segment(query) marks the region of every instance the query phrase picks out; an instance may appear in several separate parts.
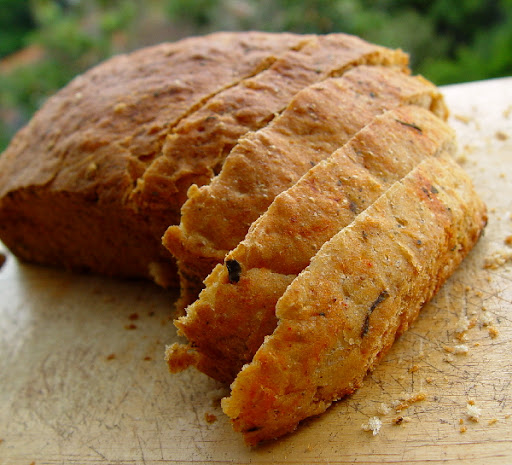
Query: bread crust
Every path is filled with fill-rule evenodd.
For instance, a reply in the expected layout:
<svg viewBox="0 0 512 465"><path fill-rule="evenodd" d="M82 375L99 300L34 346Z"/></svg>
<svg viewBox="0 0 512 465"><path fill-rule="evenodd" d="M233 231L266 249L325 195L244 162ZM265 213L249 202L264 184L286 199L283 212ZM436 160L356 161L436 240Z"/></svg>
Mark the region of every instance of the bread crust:
<svg viewBox="0 0 512 465"><path fill-rule="evenodd" d="M190 361L202 371L219 380L229 383L234 379L244 364L250 362L266 336L276 328L275 305L289 284L304 269L321 246L375 201L394 182L402 178L424 159L455 151L455 134L451 128L428 110L415 105L398 107L377 117L331 156L308 171L296 184L277 196L266 212L252 225L244 240L226 256L223 265L218 264L206 281L206 288L187 310L187 316L179 319L175 324L189 340L189 350L184 351L176 345L168 354L168 363L173 371L187 367L181 359L183 353L199 352ZM239 269L238 280L234 281L227 266L235 262Z"/></svg>
<svg viewBox="0 0 512 465"><path fill-rule="evenodd" d="M283 113L264 128L241 138L227 158L220 173L209 185L198 188L194 186L188 191L189 200L183 205L180 226L170 226L163 238L163 243L177 259L180 270L182 294L179 304L184 307L196 299L204 280L216 264L221 263L225 255L243 239L250 226L268 207L276 195L291 186L310 168L327 157L381 112L403 103L414 103L430 108L443 118L448 114L440 93L433 85L420 77L412 77L393 68L361 65L347 71L342 77L329 79L308 87L297 94Z"/></svg>
<svg viewBox="0 0 512 465"><path fill-rule="evenodd" d="M245 365L232 385L231 396L222 400L223 411L232 419L235 430L242 432L247 443L251 445L280 436L295 429L302 419L324 412L331 403L352 392L360 386L367 371L373 369L392 344L396 336L406 330L417 316L422 306L429 301L475 244L486 222L486 208L474 191L468 177L449 156L426 159L406 177L398 181L354 221L325 243L306 269L293 281L277 304L276 312L279 322L273 334L267 337L250 364Z"/></svg>
<svg viewBox="0 0 512 465"><path fill-rule="evenodd" d="M279 57L266 69L225 89L182 120L167 137L161 154L147 169L133 194L139 203L149 208L158 200L156 208L161 208L161 202L166 202L182 204L186 199L187 188L193 184L200 186L209 183L212 177L220 171L225 158L241 136L250 131L255 131L263 127L285 108L296 93L307 86L332 76L342 75L347 69L360 64L371 64L393 66L407 71L408 57L399 50L390 50L347 34L338 33L321 36L305 36L298 45ZM196 162L199 157L202 163Z"/></svg>

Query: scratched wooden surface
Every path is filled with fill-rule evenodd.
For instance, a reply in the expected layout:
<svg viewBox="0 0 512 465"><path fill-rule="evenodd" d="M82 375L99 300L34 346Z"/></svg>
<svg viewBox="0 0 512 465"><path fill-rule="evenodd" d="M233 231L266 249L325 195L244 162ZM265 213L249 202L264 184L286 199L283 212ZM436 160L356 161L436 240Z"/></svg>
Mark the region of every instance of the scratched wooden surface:
<svg viewBox="0 0 512 465"><path fill-rule="evenodd" d="M326 414L304 423L296 433L255 450L246 449L238 435L232 431L218 404L225 389L195 371L169 376L162 358L164 345L178 339L168 316L175 295L144 283L121 282L20 264L3 248L7 259L0 272L0 464L127 464L196 463L277 464L426 463L512 464L512 247L505 243L512 232L512 78L443 88L460 141L459 159L471 174L491 213L485 236L468 259L421 314L415 325L398 341L383 362L355 395L334 405ZM360 427L376 416L383 424L376 436ZM419 393L424 401L403 401Z"/></svg>

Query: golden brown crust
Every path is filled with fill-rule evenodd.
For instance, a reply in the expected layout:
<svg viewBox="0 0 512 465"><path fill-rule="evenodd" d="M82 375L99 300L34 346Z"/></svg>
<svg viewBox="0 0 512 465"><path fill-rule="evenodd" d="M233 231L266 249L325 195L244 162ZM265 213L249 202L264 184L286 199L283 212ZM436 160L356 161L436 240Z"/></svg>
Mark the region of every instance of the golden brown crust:
<svg viewBox="0 0 512 465"><path fill-rule="evenodd" d="M189 198L183 206L180 226L169 227L162 241L178 260L181 275L182 303L186 305L195 300L205 278L217 263L222 262L224 255L242 240L252 222L265 211L275 196L296 182L309 168L327 157L376 115L387 109L403 103L414 103L430 108L442 117L446 117L446 110L438 90L424 79L410 76L390 67L366 66L362 65L347 71L341 78L332 78L304 89L294 97L285 111L265 128L241 138L224 163L221 173L207 186L200 188L193 186L188 193Z"/></svg>
<svg viewBox="0 0 512 465"><path fill-rule="evenodd" d="M149 263L162 261L170 267L168 281L173 279L173 260L160 243L161 236L167 226L178 222L180 204L167 205L155 213L141 210L127 200L136 180L143 174L151 159L159 153L166 135L187 113L221 90L265 69L281 55L305 39L299 35L250 32L246 33L219 33L151 47L126 55L117 56L79 76L47 102L24 129L18 133L0 159L0 237L19 256L27 260L76 268L86 268L109 274L147 277ZM166 265L152 267L163 278Z"/></svg>
<svg viewBox="0 0 512 465"><path fill-rule="evenodd" d="M475 193L467 176L450 157L427 159L402 180L396 183L370 207L323 246L307 268L292 283L278 302L276 310L279 323L273 334L266 339L251 362L242 369L232 386L231 396L223 400L223 410L232 420L236 430L243 432L246 442L251 445L291 432L302 419L322 412L334 401L354 391L361 383L368 370L372 369L392 344L396 336L405 330L414 320L424 303L428 302L477 241L486 221L485 207Z"/></svg>
<svg viewBox="0 0 512 465"><path fill-rule="evenodd" d="M424 159L446 151L453 153L455 149L455 135L450 127L429 111L418 106L405 106L391 110L376 118L327 159L310 170L293 186L276 197L267 211L253 224L244 240L225 257L225 264L236 263L240 271L236 282L226 266L218 265L206 280L207 286L198 300L187 309L187 316L177 321L177 326L198 353L195 359L190 359L200 370L215 378L230 383L244 365L250 361L266 336L276 328L275 305L291 281L305 268L322 245L366 208L394 182L400 179ZM171 351L168 355L170 361L175 364L180 355ZM187 366L180 363L180 369Z"/></svg>
<svg viewBox="0 0 512 465"><path fill-rule="evenodd" d="M387 49L346 34L332 34L324 36L307 36L290 51L275 59L267 69L224 90L179 123L167 137L161 154L148 168L134 193L139 203L149 206L155 203L155 196L159 202L183 203L186 199L186 190L191 184L206 185L222 166L224 159L241 136L249 131L254 131L264 126L286 107L295 94L305 87L334 75L340 75L348 68L364 63L395 66L405 70L408 63L408 57L400 51Z"/></svg>

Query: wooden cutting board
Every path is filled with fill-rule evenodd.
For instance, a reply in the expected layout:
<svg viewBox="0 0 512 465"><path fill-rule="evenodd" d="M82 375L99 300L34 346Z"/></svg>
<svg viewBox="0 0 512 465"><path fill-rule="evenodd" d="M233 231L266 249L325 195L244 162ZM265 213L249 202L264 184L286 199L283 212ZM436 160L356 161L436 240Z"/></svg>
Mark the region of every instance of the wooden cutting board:
<svg viewBox="0 0 512 465"><path fill-rule="evenodd" d="M78 275L18 263L0 244L8 259L0 272L0 464L135 464L188 463L283 464L426 463L512 464L512 247L504 242L512 235L512 78L443 87L452 114L451 121L458 132L460 145L459 160L474 179L475 185L489 206L489 223L484 236L467 260L425 309L413 327L398 340L389 354L356 394L337 403L322 416L306 421L294 434L253 450L245 447L240 436L233 432L218 403L227 390L193 369L174 376L168 375L163 358L164 346L178 339L169 317L175 294L146 283L125 282ZM361 427L375 416L383 423L377 435Z"/></svg>

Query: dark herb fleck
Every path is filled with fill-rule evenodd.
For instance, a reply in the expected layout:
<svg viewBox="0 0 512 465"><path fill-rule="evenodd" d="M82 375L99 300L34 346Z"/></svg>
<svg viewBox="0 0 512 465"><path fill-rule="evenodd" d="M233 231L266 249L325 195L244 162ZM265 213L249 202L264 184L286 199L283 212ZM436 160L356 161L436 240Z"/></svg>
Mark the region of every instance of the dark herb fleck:
<svg viewBox="0 0 512 465"><path fill-rule="evenodd" d="M369 329L369 324L370 316L378 305L384 301L389 296L388 292L384 289L379 295L375 301L373 302L368 311L363 324L361 332L361 337L364 337L367 333Z"/></svg>
<svg viewBox="0 0 512 465"><path fill-rule="evenodd" d="M396 122L405 126L410 127L417 130L421 133L422 133L422 129L418 126L413 123L409 123L401 120L395 119Z"/></svg>
<svg viewBox="0 0 512 465"><path fill-rule="evenodd" d="M262 428L258 426L254 426L254 427L249 428L244 431L247 432L255 432L261 429L262 429Z"/></svg>
<svg viewBox="0 0 512 465"><path fill-rule="evenodd" d="M434 194L438 194L439 192L436 187L432 185L430 191Z"/></svg>
<svg viewBox="0 0 512 465"><path fill-rule="evenodd" d="M228 272L228 278L230 283L238 283L240 279L241 271L242 271L241 266L239 262L235 260L228 260L226 261L226 265Z"/></svg>
<svg viewBox="0 0 512 465"><path fill-rule="evenodd" d="M357 205L352 201L351 200L349 204L349 208L355 215L357 212Z"/></svg>

